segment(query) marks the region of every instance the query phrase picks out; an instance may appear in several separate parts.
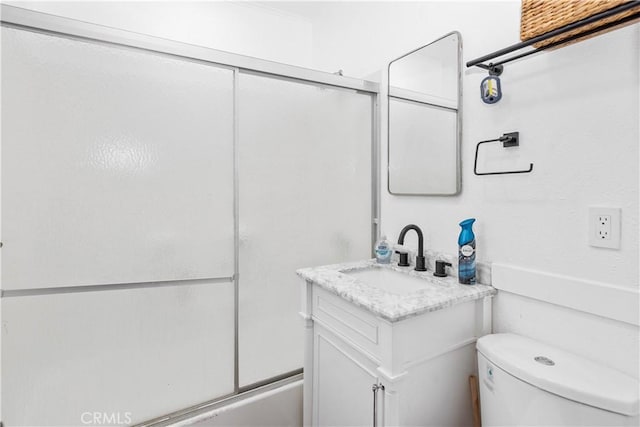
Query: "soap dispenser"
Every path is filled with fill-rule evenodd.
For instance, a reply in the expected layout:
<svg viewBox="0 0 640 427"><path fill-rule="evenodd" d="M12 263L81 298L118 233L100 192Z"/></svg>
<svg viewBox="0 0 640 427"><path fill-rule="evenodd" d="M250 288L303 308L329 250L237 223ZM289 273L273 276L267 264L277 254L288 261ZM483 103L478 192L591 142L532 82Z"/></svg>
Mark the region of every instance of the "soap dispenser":
<svg viewBox="0 0 640 427"><path fill-rule="evenodd" d="M379 240L375 244L374 251L377 263L382 264L388 264L390 263L393 252L391 243L387 240L386 235L383 234Z"/></svg>

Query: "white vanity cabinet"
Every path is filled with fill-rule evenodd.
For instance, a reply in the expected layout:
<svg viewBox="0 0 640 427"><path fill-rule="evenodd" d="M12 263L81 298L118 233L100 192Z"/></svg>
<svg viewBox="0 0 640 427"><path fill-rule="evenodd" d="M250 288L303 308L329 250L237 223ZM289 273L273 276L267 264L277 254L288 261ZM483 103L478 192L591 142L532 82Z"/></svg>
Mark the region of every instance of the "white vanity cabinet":
<svg viewBox="0 0 640 427"><path fill-rule="evenodd" d="M474 294L446 302L441 294L430 300L423 294L415 292L401 296L368 289L359 281L341 273L343 266L328 266L337 269L333 279L314 275L312 269L301 270L297 273L305 279L301 314L306 320L306 341L304 375L304 426L459 426L472 424L472 416L468 377L476 372L475 340L490 332L490 297L496 291L487 285L472 289L468 286L459 289ZM435 302L435 306L427 304L420 313L403 310L402 304L422 300ZM455 279L449 279L439 285L456 287ZM374 404L378 417L374 425Z"/></svg>

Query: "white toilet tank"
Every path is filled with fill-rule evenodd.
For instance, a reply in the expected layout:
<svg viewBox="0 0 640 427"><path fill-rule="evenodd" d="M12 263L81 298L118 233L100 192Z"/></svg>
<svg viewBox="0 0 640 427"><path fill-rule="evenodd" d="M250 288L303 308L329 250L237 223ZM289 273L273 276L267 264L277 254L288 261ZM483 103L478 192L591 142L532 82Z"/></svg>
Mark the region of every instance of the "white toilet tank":
<svg viewBox="0 0 640 427"><path fill-rule="evenodd" d="M640 422L639 412L640 408L639 383L635 378L585 359L579 356L515 334L495 334L482 337L477 342L482 427L498 426L638 426Z"/></svg>

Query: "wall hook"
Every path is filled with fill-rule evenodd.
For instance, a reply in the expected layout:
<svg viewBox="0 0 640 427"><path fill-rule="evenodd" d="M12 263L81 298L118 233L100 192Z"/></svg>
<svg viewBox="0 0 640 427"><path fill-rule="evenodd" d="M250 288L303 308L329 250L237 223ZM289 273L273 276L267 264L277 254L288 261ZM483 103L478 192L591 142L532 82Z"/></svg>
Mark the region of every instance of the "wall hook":
<svg viewBox="0 0 640 427"><path fill-rule="evenodd" d="M477 164L479 148L481 144L489 143L494 142L502 142L504 148L513 147L519 146L519 132L511 132L503 134L500 138L482 141L477 144L476 146L474 164L474 174L479 176L484 175L499 175L506 174L527 173L532 172L533 168L533 163L530 163L529 169L525 170L508 171L498 172L477 172Z"/></svg>

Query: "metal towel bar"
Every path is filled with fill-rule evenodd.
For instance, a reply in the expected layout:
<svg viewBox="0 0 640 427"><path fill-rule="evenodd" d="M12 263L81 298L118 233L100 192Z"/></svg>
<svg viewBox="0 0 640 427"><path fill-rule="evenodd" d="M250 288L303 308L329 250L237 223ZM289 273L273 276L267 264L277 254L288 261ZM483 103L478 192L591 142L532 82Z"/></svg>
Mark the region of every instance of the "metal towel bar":
<svg viewBox="0 0 640 427"><path fill-rule="evenodd" d="M493 142L502 142L504 148L519 146L519 132L504 133L500 138L492 139L479 142L476 146L474 164L474 174L479 176L486 175L500 175L509 174L528 173L532 172L533 168L533 163L530 163L529 169L523 170L508 171L496 172L477 172L477 166L478 154L480 145Z"/></svg>

